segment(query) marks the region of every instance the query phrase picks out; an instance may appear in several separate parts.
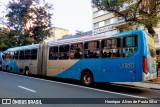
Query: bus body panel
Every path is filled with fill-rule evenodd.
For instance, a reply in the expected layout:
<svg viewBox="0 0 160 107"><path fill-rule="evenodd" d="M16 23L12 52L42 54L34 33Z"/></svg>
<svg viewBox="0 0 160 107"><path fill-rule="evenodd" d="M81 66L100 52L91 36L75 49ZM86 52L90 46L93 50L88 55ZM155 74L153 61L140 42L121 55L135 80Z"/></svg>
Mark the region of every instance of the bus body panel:
<svg viewBox="0 0 160 107"><path fill-rule="evenodd" d="M10 61L5 61L2 65L2 70L6 70L8 66L9 72L11 72L20 73L20 72L17 62L14 60L8 60Z"/></svg>
<svg viewBox="0 0 160 107"><path fill-rule="evenodd" d="M16 61L20 63L18 63L19 69L20 69L24 70L21 72L24 73L27 66L29 68L30 74L37 74L37 60L18 60Z"/></svg>
<svg viewBox="0 0 160 107"><path fill-rule="evenodd" d="M126 59L122 59L120 58L117 62L116 59L87 59L89 60L82 59L77 62L77 63L69 65L72 66L66 69L65 68L62 70L57 70L57 71L53 69L51 70L52 72L52 76L57 77L64 78L68 78L80 80L82 70L88 70L92 72L93 73L94 81L97 82L134 82L142 80L140 78L135 78L136 73L135 69L135 65L134 63L130 63L132 62L132 57L130 60L124 61ZM129 67L125 68L124 68L120 66L124 66L123 64L121 64L121 61L123 61L127 64L129 64L129 65L124 65L127 66ZM102 66L105 65L103 66L105 67L101 67L101 62L103 62ZM64 61L60 61L64 64L66 63ZM51 76L51 74L46 75L49 76ZM54 65L52 66L54 69ZM57 74L53 74L53 72L55 73ZM56 68L57 66L57 65L55 66ZM112 65L114 64L115 66ZM97 63L98 62L100 63Z"/></svg>

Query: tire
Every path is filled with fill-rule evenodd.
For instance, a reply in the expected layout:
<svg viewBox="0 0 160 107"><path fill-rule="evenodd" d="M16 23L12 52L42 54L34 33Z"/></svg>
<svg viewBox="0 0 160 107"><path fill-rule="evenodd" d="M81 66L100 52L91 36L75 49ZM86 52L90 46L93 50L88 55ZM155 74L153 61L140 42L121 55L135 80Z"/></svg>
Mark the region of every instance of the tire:
<svg viewBox="0 0 160 107"><path fill-rule="evenodd" d="M94 82L93 78L93 74L89 71L84 71L83 73L82 71L81 77L81 81L83 85L88 86L92 86Z"/></svg>

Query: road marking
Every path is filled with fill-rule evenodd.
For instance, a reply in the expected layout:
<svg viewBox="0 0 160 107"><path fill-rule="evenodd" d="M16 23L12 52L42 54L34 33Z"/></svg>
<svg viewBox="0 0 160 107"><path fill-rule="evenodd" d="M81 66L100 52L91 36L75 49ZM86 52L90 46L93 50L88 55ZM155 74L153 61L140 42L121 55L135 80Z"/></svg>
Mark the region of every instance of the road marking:
<svg viewBox="0 0 160 107"><path fill-rule="evenodd" d="M18 87L28 91L35 92L36 92L36 91L22 86L18 86Z"/></svg>
<svg viewBox="0 0 160 107"><path fill-rule="evenodd" d="M138 98L144 98L149 99L146 97L138 96L126 94L115 92L109 91L98 89L88 87L76 85L67 83L60 82L48 80L39 78L30 77L22 75L15 74L11 73L3 72L4 73L11 74L9 75L14 75L22 77L31 78L32 79L44 81L49 82L61 84L65 85L78 87L86 89L88 89L96 91L108 93L113 94L121 95L129 97Z"/></svg>

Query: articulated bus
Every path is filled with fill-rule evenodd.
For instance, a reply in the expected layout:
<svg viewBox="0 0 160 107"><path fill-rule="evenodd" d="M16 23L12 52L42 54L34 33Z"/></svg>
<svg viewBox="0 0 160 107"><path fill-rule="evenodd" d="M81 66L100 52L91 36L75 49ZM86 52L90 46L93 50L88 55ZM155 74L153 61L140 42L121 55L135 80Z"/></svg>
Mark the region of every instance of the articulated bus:
<svg viewBox="0 0 160 107"><path fill-rule="evenodd" d="M157 75L156 66L156 52L154 44L154 40L143 31L141 30L134 30L132 31L125 32L109 36L100 36L86 37L70 39L62 40L51 42L44 44L35 44L31 45L12 48L9 49L4 52L4 60L2 65L2 69L9 72L13 72L20 73L28 75L28 74L41 75L45 76L63 78L80 80L84 85L90 85L96 82L140 82L148 80L156 79Z"/></svg>

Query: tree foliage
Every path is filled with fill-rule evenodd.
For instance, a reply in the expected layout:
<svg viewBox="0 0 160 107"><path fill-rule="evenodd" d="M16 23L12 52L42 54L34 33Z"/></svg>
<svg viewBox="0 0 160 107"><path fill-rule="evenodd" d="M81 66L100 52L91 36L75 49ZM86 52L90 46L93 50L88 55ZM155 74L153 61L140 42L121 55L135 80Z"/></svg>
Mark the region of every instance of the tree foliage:
<svg viewBox="0 0 160 107"><path fill-rule="evenodd" d="M106 10L115 14L116 15L124 18L125 22L129 22L132 26L134 25L141 26L141 25L148 29L148 33L150 33L153 37L156 34L153 28L156 27L160 20L160 0L92 0L92 3L100 9L102 10Z"/></svg>
<svg viewBox="0 0 160 107"><path fill-rule="evenodd" d="M49 6L47 3L45 6L41 6L36 4L33 2L35 0L14 0L10 1L7 7L8 8L8 12L6 16L8 19L8 25L14 32L14 34L12 36L16 39L15 44L22 45L24 45L29 44L42 42L46 37L47 36L49 36L48 30L50 25L49 24L51 23L49 23L51 19L51 14L48 13L49 9L52 9L52 6Z"/></svg>
<svg viewBox="0 0 160 107"><path fill-rule="evenodd" d="M15 32L13 31L9 31L8 28L6 28L0 27L0 51L6 50L7 48L15 46L16 39L15 39L13 35L14 35Z"/></svg>

